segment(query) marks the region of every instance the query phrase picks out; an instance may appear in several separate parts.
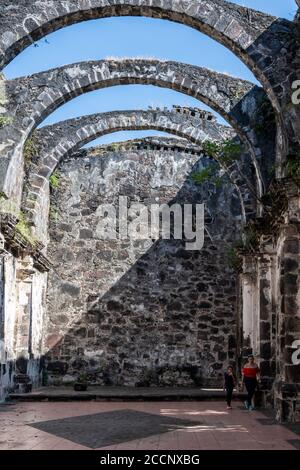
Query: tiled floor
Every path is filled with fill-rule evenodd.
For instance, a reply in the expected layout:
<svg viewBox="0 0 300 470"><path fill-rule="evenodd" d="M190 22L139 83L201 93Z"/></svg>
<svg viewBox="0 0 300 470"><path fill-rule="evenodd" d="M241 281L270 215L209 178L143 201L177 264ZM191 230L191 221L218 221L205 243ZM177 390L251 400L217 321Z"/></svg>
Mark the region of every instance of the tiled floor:
<svg viewBox="0 0 300 470"><path fill-rule="evenodd" d="M89 450L93 449L140 450L228 450L234 449L243 450L295 450L300 448L300 436L279 424L271 424L260 411L248 412L242 409L240 402L235 402L232 410L228 411L222 401L207 401L205 402L47 402L9 404L0 406L0 450L17 449L45 450L52 449Z"/></svg>

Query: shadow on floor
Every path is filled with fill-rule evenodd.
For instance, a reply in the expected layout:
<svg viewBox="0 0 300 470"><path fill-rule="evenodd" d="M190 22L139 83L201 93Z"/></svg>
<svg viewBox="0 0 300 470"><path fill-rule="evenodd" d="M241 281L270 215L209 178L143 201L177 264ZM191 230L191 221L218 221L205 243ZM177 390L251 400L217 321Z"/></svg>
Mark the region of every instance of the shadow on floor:
<svg viewBox="0 0 300 470"><path fill-rule="evenodd" d="M200 424L193 421L163 416L131 410L117 410L113 411L94 414L40 422L30 424L30 426L40 430L71 441L84 446L94 449L118 444L132 440L139 439L176 430L194 426Z"/></svg>

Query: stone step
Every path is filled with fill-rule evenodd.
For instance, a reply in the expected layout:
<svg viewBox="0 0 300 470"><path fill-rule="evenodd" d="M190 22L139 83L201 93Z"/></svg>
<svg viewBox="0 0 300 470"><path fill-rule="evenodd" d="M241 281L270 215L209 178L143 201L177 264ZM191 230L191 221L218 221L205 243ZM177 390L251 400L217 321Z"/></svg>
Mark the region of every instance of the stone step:
<svg viewBox="0 0 300 470"><path fill-rule="evenodd" d="M225 395L222 389L181 388L172 388L116 387L88 387L87 391L74 391L72 387L56 387L43 387L35 390L29 393L12 393L8 396L11 400L26 401L131 401L160 401L164 400L168 401L191 400L201 401L204 400L225 400ZM234 398L243 399L246 397L246 393L234 392Z"/></svg>

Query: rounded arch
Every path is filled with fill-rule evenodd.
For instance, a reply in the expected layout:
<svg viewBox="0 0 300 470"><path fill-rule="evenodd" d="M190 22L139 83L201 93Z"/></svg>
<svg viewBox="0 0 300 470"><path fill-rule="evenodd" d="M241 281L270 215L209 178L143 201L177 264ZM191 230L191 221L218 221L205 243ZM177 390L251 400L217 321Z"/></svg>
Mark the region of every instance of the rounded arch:
<svg viewBox="0 0 300 470"><path fill-rule="evenodd" d="M257 99L264 93L260 87L248 81L210 70L205 68L179 62L150 59L108 59L106 60L92 61L75 63L52 69L29 76L7 81L6 86L7 100L13 104L10 112L14 113L14 103L17 102L18 110L17 120L24 130L29 131L43 121L49 114L68 101L84 93L111 86L135 84L148 84L171 89L195 97L209 106L224 117L231 124L242 128L244 123L240 121L240 115L236 117L235 111L242 99L251 94ZM22 97L21 104L16 98L21 95Z"/></svg>
<svg viewBox="0 0 300 470"><path fill-rule="evenodd" d="M9 103L15 103L14 108L9 111L16 116L12 126L12 135L10 142L17 138L15 145L21 140L24 142L29 133L45 118L62 104L83 93L109 86L131 84L149 84L172 89L190 95L203 102L220 114L232 125L249 150L256 173L258 192L259 197L263 192L263 182L257 158L261 153L258 145L259 140L255 134L255 128L251 124L255 118L256 108L256 103L266 96L263 89L247 81L225 75L203 68L175 62L140 59L132 60L107 60L76 63L7 82L7 93ZM12 159L16 152L15 146L10 150L6 147L5 156Z"/></svg>
<svg viewBox="0 0 300 470"><path fill-rule="evenodd" d="M273 16L221 0L142 0L123 0L110 2L106 0L71 0L67 2L60 0L48 0L46 5L38 0L17 0L14 5L4 4L0 10L0 28L3 32L0 37L1 66L5 65L26 47L42 37L63 27L83 21L107 17L122 16L140 16L165 19L183 24L194 28L218 41L237 55L258 75L260 70L254 65L253 60L246 51L272 24L276 20Z"/></svg>
<svg viewBox="0 0 300 470"><path fill-rule="evenodd" d="M278 170L278 176L282 176L284 163L288 150L288 138L280 103L283 97L283 89L277 84L282 82L282 75L288 74L283 64L286 53L290 46L290 34L293 29L293 23L267 14L222 0L123 0L111 2L107 0L72 0L68 2L61 0L48 0L46 5L39 0L18 0L13 6L7 1L0 9L0 28L3 32L0 38L0 65L6 64L26 47L43 36L68 25L91 19L118 16L141 16L164 19L181 23L194 28L216 40L236 54L251 70L264 87L275 111L278 132L276 153ZM293 79L293 71L289 70L289 80Z"/></svg>
<svg viewBox="0 0 300 470"><path fill-rule="evenodd" d="M234 132L229 128L218 124L209 120L183 116L175 112L159 111L143 111L123 111L91 115L61 122L51 126L45 127L37 131L36 139L40 144L38 158L29 177L28 192L25 196L24 207L30 221L34 225L38 224L41 216L40 212L43 205L44 190L48 185L50 177L61 160L67 155L95 139L103 135L123 130L137 130L154 129L182 137L198 145L202 144L205 140L222 141L235 136ZM246 213L244 199L249 199L249 190L247 183L241 184L241 176L234 163L228 166L220 159L216 158L223 170L227 171L240 199L243 220L246 221Z"/></svg>

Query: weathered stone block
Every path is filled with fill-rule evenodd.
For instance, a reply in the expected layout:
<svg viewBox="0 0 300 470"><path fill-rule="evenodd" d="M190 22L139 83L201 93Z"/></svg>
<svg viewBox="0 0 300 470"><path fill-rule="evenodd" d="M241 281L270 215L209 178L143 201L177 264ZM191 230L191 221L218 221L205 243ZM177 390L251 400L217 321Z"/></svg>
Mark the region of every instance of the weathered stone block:
<svg viewBox="0 0 300 470"><path fill-rule="evenodd" d="M80 230L79 234L79 238L82 239L88 239L93 238L93 231L89 229L84 228Z"/></svg>
<svg viewBox="0 0 300 470"><path fill-rule="evenodd" d="M64 294L70 295L72 297L78 297L80 293L80 288L70 283L62 283L60 287L61 292Z"/></svg>

